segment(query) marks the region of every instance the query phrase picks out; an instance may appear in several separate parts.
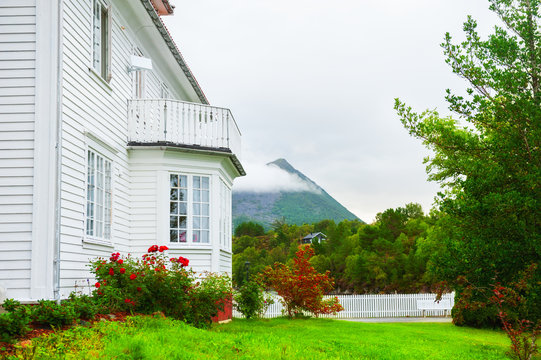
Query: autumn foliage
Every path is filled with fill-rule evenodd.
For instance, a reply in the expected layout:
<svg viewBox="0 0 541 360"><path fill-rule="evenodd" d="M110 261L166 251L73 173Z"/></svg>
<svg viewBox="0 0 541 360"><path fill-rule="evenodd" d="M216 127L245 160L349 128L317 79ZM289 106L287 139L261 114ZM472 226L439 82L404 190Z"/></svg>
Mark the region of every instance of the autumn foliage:
<svg viewBox="0 0 541 360"><path fill-rule="evenodd" d="M334 283L333 279L329 277L329 271L323 274L317 272L311 264L309 260L314 256L314 249L309 245L299 246L295 256L293 265L290 267L280 263L275 263L273 267L267 267L261 275L262 282L267 286L275 290L282 298L282 302L289 317L300 314L304 311L312 314L316 317L321 314L334 314L344 309L339 303L337 297L327 299L323 299L323 295L334 289Z"/></svg>

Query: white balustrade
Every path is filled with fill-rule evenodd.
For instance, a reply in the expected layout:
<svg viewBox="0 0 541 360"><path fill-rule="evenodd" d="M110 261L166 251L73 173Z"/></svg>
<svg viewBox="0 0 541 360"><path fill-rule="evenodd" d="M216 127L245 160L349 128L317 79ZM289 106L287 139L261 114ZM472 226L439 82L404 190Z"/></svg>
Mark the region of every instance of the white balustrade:
<svg viewBox="0 0 541 360"><path fill-rule="evenodd" d="M420 317L424 316L433 317L449 316L454 303L454 293L443 294L440 303L435 303L436 294L388 294L366 295L337 295L338 299L344 310L334 315L319 315L323 318L335 318L339 319L350 318L379 318L402 317ZM265 318L272 318L284 315L282 312L284 308L280 301L280 297L274 294L274 304L271 304L264 315ZM233 317L242 317L241 313L234 309L233 312ZM433 307L427 306L428 301L435 304ZM334 296L325 296L326 299Z"/></svg>
<svg viewBox="0 0 541 360"><path fill-rule="evenodd" d="M240 159L241 141L241 134L229 109L200 104L167 99L133 99L128 101L128 143L149 144L161 143L194 146L212 149L228 149Z"/></svg>

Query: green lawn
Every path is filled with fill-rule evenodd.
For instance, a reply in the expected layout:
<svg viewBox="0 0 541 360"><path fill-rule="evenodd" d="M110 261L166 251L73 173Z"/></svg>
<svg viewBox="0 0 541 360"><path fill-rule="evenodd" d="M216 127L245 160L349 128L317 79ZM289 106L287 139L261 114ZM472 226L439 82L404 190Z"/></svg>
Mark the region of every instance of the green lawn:
<svg viewBox="0 0 541 360"><path fill-rule="evenodd" d="M36 359L60 358L73 359L90 359L94 358L121 359L499 359L505 359L508 348L508 341L504 333L496 331L459 328L447 323L360 323L321 319L293 320L279 319L254 321L236 320L228 324L214 326L210 331L193 328L181 322L147 317L134 317L127 324L115 323L101 323L91 328L78 327L34 342ZM26 353L35 352L32 347L26 349Z"/></svg>

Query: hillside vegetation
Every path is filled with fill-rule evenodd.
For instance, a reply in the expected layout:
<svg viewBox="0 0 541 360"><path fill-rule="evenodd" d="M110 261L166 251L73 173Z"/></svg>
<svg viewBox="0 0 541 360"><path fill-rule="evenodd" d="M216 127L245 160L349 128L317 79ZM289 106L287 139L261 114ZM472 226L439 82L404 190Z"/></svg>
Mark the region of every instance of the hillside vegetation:
<svg viewBox="0 0 541 360"><path fill-rule="evenodd" d="M250 272L252 276L262 271L264 267L278 262L286 264L291 261L303 237L312 232L323 232L328 240L313 244L316 254L310 262L320 273L329 270L336 283L337 291L361 293L398 292L403 293L429 291L434 280L426 270L430 266L429 257L438 249L431 238L436 215L425 216L419 204L409 204L404 207L390 209L378 214L375 223L369 224L346 220L336 223L332 220L325 220L309 225L293 225L278 221L274 222L271 230L265 232L262 226L252 223L238 226L233 243L233 279L236 285L242 285L246 277L246 261L250 262Z"/></svg>

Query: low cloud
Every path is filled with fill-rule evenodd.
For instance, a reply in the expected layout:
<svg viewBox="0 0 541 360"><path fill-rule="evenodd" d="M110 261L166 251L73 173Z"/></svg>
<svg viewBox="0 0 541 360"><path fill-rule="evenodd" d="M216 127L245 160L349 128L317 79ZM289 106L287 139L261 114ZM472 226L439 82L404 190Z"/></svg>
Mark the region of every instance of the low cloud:
<svg viewBox="0 0 541 360"><path fill-rule="evenodd" d="M233 190L240 192L279 192L283 191L296 192L308 191L318 193L322 191L314 185L304 181L297 175L289 173L274 165L246 164L245 167L247 176L236 179Z"/></svg>

